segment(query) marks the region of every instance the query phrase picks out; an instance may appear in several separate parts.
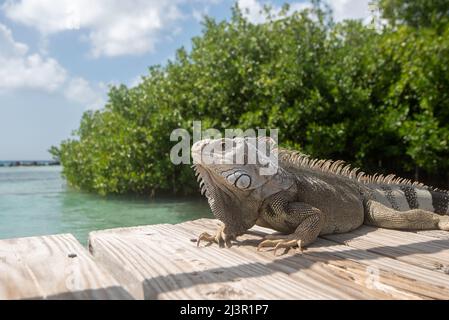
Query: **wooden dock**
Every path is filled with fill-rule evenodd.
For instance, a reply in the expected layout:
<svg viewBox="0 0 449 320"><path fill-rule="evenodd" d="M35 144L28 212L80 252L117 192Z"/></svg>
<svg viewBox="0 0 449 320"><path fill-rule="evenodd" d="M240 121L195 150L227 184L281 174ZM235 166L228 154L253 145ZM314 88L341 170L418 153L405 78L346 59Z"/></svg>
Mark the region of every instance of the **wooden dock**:
<svg viewBox="0 0 449 320"><path fill-rule="evenodd" d="M209 219L202 219L174 225L167 224L115 229L92 232L89 238L89 248L85 249L70 235L61 235L5 240L0 240L0 299L234 299L449 299L449 232L435 231L407 232L363 227L351 233L323 237L301 254L291 250L287 254L275 256L270 248L259 252L255 249L261 237L274 231L259 227L254 228L231 248L219 248L215 245L196 247L196 238L203 231L215 232L218 221Z"/></svg>

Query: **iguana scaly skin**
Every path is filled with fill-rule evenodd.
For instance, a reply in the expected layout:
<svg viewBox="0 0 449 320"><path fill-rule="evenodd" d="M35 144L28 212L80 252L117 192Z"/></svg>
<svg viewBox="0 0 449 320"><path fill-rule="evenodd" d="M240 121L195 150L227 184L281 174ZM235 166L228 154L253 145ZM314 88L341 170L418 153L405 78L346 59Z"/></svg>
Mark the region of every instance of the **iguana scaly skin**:
<svg viewBox="0 0 449 320"><path fill-rule="evenodd" d="M199 236L198 243L203 240L231 247L231 242L255 225L272 228L284 234L268 236L257 247L274 247L275 251L280 248L302 248L312 243L319 235L348 232L357 228L364 224L386 228L409 230L439 229L449 231L449 193L391 175L368 175L351 168L341 161L317 160L296 152L277 148L272 140L265 139L273 152L278 152L278 168L274 175L261 175L259 171L261 164L249 164L247 160L249 152L261 152L258 148L259 143L249 143L245 138L202 140L192 146L192 155L199 178L201 187L215 216L223 223L215 235L204 233ZM244 153L245 161L240 164L228 163L222 159L232 159L239 152ZM214 151L205 154L205 149ZM234 144L233 148L226 147ZM207 164L214 160L214 164Z"/></svg>

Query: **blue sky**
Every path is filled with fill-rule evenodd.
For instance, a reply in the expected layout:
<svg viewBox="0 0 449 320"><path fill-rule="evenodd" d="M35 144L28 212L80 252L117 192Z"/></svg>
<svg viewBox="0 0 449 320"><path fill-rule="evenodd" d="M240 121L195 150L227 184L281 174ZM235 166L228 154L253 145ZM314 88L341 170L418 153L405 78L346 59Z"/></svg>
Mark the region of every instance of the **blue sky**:
<svg viewBox="0 0 449 320"><path fill-rule="evenodd" d="M176 49L182 46L189 48L191 38L201 33L201 16L206 14L220 20L230 18L232 5L237 1L249 20L255 23L263 23L263 17L259 12L264 4L270 5L277 11L286 1L294 11L309 5L307 0L285 1L269 0L102 0L0 0L0 160L40 160L49 159L48 148L69 137L72 131L77 128L83 111L90 109L100 109L105 102L108 85L122 83L131 86L136 84L140 77L146 73L149 66L163 63L174 56ZM328 0L337 20L348 18L366 19L369 15L368 0Z"/></svg>

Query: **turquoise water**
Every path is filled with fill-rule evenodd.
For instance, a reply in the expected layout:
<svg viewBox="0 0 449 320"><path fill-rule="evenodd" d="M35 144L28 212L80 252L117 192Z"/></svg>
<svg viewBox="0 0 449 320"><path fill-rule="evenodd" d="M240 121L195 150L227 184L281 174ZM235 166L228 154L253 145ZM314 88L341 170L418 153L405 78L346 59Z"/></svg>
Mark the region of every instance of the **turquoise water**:
<svg viewBox="0 0 449 320"><path fill-rule="evenodd" d="M72 233L81 243L86 244L89 231L111 228L162 223L177 223L203 217L212 217L206 201L200 198L174 198L167 197L154 199L144 198L116 197L102 197L73 190L67 187L65 181L60 177L61 167L0 167L0 239L62 233Z"/></svg>

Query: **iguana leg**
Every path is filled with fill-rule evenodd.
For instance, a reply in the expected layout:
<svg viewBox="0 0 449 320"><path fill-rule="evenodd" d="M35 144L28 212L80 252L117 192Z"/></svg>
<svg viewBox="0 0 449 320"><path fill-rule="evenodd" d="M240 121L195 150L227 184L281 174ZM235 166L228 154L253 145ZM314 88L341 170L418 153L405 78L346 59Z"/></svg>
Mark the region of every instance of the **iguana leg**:
<svg viewBox="0 0 449 320"><path fill-rule="evenodd" d="M388 207L376 201L368 201L366 205L365 224L386 228L408 230L420 230L439 229L449 231L449 215L441 215L428 211L420 209L414 209L406 211L398 211Z"/></svg>
<svg viewBox="0 0 449 320"><path fill-rule="evenodd" d="M225 231L225 225L221 225L218 229L215 235L211 235L207 232L203 232L198 238L197 242L197 246L199 246L201 241L205 241L209 242L209 244L213 243L217 243L220 247L224 247L224 243L229 249L232 245L230 241L235 239L235 236L231 236L226 234Z"/></svg>
<svg viewBox="0 0 449 320"><path fill-rule="evenodd" d="M314 241L320 233L324 222L324 215L320 210L305 203L297 202L284 205L275 202L273 209L278 216L283 217L291 223L294 220L298 221L298 226L293 234L285 235L270 235L260 242L258 246L258 250L263 247L274 247L274 254L276 255L277 250L283 248L287 251L291 248L297 247L302 251L303 247L308 245Z"/></svg>

